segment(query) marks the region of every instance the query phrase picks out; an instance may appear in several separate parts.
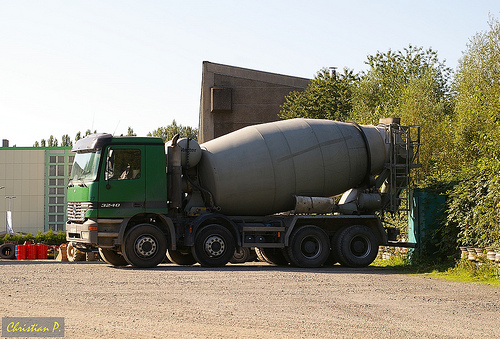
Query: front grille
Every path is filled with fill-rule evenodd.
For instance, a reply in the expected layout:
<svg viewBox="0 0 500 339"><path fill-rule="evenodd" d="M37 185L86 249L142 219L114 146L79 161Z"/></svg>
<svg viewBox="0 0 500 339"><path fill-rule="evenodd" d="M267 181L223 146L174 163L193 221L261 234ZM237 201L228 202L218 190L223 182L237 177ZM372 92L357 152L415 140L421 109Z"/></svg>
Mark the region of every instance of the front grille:
<svg viewBox="0 0 500 339"><path fill-rule="evenodd" d="M93 208L93 203L89 202L68 202L67 205L67 217L69 221L80 222L84 222L85 220L85 215L86 211L92 208Z"/></svg>

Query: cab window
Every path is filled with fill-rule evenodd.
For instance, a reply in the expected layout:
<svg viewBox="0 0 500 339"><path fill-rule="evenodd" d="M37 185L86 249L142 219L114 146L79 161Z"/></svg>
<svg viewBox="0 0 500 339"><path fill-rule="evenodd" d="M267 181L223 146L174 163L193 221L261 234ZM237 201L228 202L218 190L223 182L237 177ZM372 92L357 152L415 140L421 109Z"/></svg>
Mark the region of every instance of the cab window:
<svg viewBox="0 0 500 339"><path fill-rule="evenodd" d="M140 150L136 149L109 149L108 152L106 167L106 180L127 180L136 179L140 178L141 172L141 154Z"/></svg>

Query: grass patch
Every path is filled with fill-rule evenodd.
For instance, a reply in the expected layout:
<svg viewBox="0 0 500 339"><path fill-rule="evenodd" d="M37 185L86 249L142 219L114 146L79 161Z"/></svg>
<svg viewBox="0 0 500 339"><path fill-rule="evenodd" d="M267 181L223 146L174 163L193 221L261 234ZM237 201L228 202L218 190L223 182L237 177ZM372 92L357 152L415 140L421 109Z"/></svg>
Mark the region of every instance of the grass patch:
<svg viewBox="0 0 500 339"><path fill-rule="evenodd" d="M387 259L382 259L378 258L370 265L376 267L380 267L405 270L411 269L411 264L407 256L405 255L393 255L391 258Z"/></svg>
<svg viewBox="0 0 500 339"><path fill-rule="evenodd" d="M464 259L460 259L455 266L450 268L444 272L434 271L427 273L426 275L433 277L441 278L452 281L467 282L473 282L489 284L500 287L500 269L497 264L489 260L483 260L477 263Z"/></svg>
<svg viewBox="0 0 500 339"><path fill-rule="evenodd" d="M411 263L405 255L396 255L386 260L376 259L371 266L397 270L410 274L424 274L431 277L443 279L451 281L481 283L488 284L500 287L500 269L497 263L484 259L477 263L462 258L454 263L439 263L425 262Z"/></svg>

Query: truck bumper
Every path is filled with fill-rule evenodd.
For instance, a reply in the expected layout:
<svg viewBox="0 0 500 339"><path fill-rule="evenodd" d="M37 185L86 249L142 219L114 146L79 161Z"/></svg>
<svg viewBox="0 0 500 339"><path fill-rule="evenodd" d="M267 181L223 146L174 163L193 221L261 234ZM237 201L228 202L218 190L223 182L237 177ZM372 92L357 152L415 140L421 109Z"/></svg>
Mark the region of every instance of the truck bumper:
<svg viewBox="0 0 500 339"><path fill-rule="evenodd" d="M101 247L102 248L115 249L121 245L123 235L121 232L124 219L89 219L82 223L66 223L66 239L69 241L74 243L77 248L79 244L80 247L93 248Z"/></svg>
<svg viewBox="0 0 500 339"><path fill-rule="evenodd" d="M92 245L98 245L98 225L97 220L89 219L83 223L66 223L66 239L71 242L87 244Z"/></svg>

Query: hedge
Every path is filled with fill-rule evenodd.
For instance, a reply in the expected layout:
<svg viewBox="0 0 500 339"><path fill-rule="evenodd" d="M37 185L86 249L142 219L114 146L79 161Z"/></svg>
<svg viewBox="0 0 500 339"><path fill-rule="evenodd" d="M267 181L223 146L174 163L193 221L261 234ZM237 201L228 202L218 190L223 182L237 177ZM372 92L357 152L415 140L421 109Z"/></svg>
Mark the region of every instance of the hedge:
<svg viewBox="0 0 500 339"><path fill-rule="evenodd" d="M0 244L7 242L16 242L19 244L24 244L24 242L29 241L32 243L41 243L49 245L60 245L67 242L66 239L66 233L61 231L55 234L52 230L47 231L49 232L43 233L40 231L35 235L30 233L26 234L21 234L17 233L13 235L8 234L1 238L0 239Z"/></svg>

